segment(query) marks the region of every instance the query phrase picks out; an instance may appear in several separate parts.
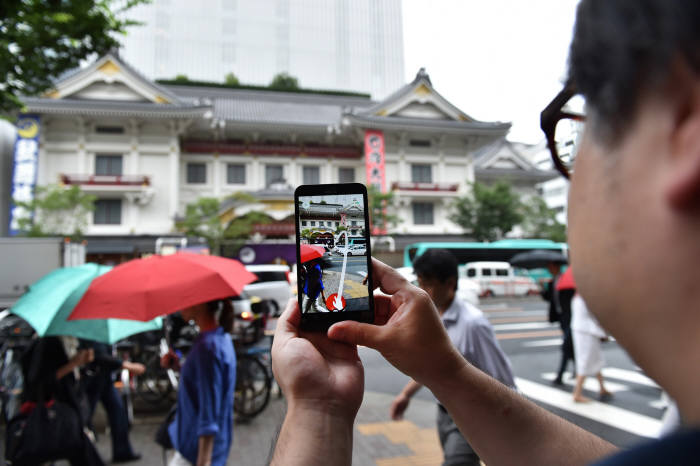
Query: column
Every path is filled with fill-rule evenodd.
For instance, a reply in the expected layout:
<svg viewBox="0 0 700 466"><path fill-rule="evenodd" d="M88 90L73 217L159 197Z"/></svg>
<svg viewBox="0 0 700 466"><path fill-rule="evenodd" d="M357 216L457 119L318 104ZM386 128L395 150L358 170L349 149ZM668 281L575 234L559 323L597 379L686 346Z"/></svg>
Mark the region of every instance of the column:
<svg viewBox="0 0 700 466"><path fill-rule="evenodd" d="M445 162L444 149L446 141L446 136L444 135L440 135L438 145L438 157L437 178L432 181L438 183L442 183L446 182Z"/></svg>
<svg viewBox="0 0 700 466"><path fill-rule="evenodd" d="M179 207L180 175L180 153L178 137L178 129L175 121L171 121L170 123L169 160L169 178L168 182L169 190L168 194L169 198L169 217L172 222L177 214Z"/></svg>
<svg viewBox="0 0 700 466"><path fill-rule="evenodd" d="M138 122L134 119L129 120L130 142L129 164L125 164L129 166L128 172L125 169L123 174L129 174L136 175L140 173L139 148L139 131Z"/></svg>
<svg viewBox="0 0 700 466"><path fill-rule="evenodd" d="M85 122L83 118L79 117L77 119L77 129L78 133L77 142L77 154L78 158L77 163L77 167L78 173L83 174L88 174L88 170L86 156L86 151L85 147L86 143L86 135Z"/></svg>
<svg viewBox="0 0 700 466"><path fill-rule="evenodd" d="M264 183L264 174L260 172L262 172L262 168L258 156L254 155L252 158L251 171L251 184L253 190L259 190L265 188Z"/></svg>
<svg viewBox="0 0 700 466"><path fill-rule="evenodd" d="M222 175L221 168L221 163L219 153L215 151L213 159L212 167L213 189L214 197L220 197L221 195Z"/></svg>

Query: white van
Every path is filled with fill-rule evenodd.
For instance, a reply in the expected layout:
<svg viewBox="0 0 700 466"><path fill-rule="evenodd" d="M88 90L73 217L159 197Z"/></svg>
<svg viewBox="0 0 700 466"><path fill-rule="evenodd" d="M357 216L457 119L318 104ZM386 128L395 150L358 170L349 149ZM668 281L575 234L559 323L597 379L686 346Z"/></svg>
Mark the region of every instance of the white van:
<svg viewBox="0 0 700 466"><path fill-rule="evenodd" d="M539 294L539 288L535 280L528 276L526 272L521 269L515 269L507 262L472 262L462 265L459 269L460 277L468 278L477 282L480 287L480 296L484 297L491 296L526 296L535 294Z"/></svg>

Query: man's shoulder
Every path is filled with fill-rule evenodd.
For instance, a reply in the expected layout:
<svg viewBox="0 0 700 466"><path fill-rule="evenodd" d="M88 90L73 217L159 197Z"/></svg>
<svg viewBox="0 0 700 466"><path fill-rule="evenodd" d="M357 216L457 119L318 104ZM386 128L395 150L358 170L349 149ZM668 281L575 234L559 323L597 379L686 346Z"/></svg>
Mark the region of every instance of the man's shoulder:
<svg viewBox="0 0 700 466"><path fill-rule="evenodd" d="M685 465L697 464L700 453L700 429L694 429L681 431L658 440L652 441L609 457L595 464L595 466L657 465L662 464Z"/></svg>

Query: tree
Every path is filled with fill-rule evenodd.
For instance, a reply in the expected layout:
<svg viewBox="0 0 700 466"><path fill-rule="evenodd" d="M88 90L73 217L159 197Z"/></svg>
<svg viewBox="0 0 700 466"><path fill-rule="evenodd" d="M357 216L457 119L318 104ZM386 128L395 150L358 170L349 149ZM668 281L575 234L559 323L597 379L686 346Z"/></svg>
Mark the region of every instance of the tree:
<svg viewBox="0 0 700 466"><path fill-rule="evenodd" d="M532 238L536 238L549 239L556 242L566 242L566 226L558 222L556 218L556 211L548 207L544 200L539 195L531 198L523 204L523 217L522 228L526 236Z"/></svg>
<svg viewBox="0 0 700 466"><path fill-rule="evenodd" d="M390 191L383 193L373 185L368 185L368 204L371 224L373 228L385 233L390 228L396 226L400 221L399 216L395 214L396 210L394 203L394 193Z"/></svg>
<svg viewBox="0 0 700 466"><path fill-rule="evenodd" d="M226 243L227 253L231 250L230 246L237 247L242 240L247 239L255 224L271 222L269 216L262 212L252 211L240 216L236 217L229 222L224 222L221 217L221 209L223 200L216 198L204 197L186 206L185 217L176 224L177 228L188 236L201 237L206 239L213 254L219 255L222 250L222 244ZM249 203L255 202L255 197L245 193L235 193L225 199L233 199L240 202Z"/></svg>
<svg viewBox="0 0 700 466"><path fill-rule="evenodd" d="M187 83L190 81L187 75L185 74L177 74L174 79L175 82L180 83Z"/></svg>
<svg viewBox="0 0 700 466"><path fill-rule="evenodd" d="M26 202L13 201L16 206L24 208L31 213L31 217L19 219L19 228L26 236L68 236L77 241L81 240L88 223L88 214L94 210L94 204L96 196L84 193L78 186L65 187L57 185L36 186L34 200Z"/></svg>
<svg viewBox="0 0 700 466"><path fill-rule="evenodd" d="M498 182L489 186L477 182L472 184L472 194L457 199L454 206L456 211L451 217L452 221L471 233L478 241L493 241L501 238L523 220L520 201L518 196L507 182Z"/></svg>
<svg viewBox="0 0 700 466"><path fill-rule="evenodd" d="M229 72L229 73L225 75L225 78L224 83L228 85L235 86L239 85L240 84L239 80L236 75L232 72Z"/></svg>
<svg viewBox="0 0 700 466"><path fill-rule="evenodd" d="M0 4L0 113L22 109L20 95L36 95L50 88L57 77L66 71L78 67L82 61L92 55L103 55L111 49L119 46L118 35L124 34L127 27L138 23L124 18L124 13L145 0L98 0L42 1L3 0Z"/></svg>
<svg viewBox="0 0 700 466"><path fill-rule="evenodd" d="M269 86L270 89L285 91L288 90L295 90L299 89L299 84L297 78L294 77L285 72L283 72L274 76L274 77Z"/></svg>

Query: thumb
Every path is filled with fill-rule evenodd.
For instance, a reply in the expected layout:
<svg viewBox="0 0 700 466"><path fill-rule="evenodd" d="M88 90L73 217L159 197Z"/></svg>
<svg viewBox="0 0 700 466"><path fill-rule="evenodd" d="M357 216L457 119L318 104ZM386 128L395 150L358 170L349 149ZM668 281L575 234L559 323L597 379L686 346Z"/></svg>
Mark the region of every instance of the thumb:
<svg viewBox="0 0 700 466"><path fill-rule="evenodd" d="M370 324L349 320L336 323L330 327L327 334L330 339L351 344L370 347L376 349L381 343L381 339L382 327Z"/></svg>

